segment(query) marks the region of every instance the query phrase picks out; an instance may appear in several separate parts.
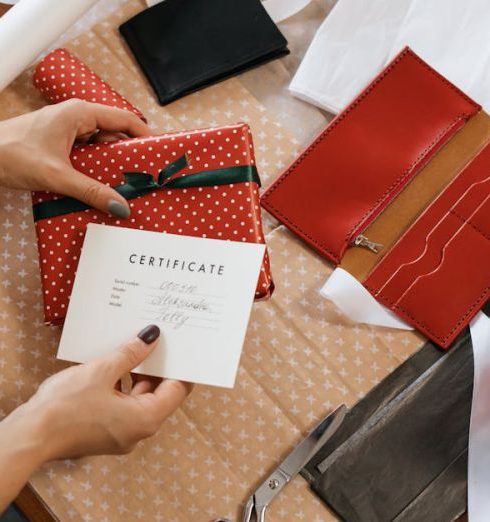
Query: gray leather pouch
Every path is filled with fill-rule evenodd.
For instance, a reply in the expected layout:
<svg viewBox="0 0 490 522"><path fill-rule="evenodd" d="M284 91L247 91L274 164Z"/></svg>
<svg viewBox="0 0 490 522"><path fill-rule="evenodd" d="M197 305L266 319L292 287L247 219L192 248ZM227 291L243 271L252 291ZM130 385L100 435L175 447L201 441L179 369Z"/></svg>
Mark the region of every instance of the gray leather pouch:
<svg viewBox="0 0 490 522"><path fill-rule="evenodd" d="M343 520L350 522L418 521L445 522L453 520L466 511L468 430L470 421L473 379L473 355L470 335L468 329L455 342L449 350L443 351L429 342L386 378L352 409L337 432L303 469L302 473L318 496ZM490 311L487 303L486 314Z"/></svg>

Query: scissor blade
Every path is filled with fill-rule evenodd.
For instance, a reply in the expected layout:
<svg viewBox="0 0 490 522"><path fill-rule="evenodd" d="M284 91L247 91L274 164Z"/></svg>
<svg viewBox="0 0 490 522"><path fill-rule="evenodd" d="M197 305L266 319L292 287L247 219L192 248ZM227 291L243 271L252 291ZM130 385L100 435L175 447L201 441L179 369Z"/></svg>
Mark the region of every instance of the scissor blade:
<svg viewBox="0 0 490 522"><path fill-rule="evenodd" d="M318 424L294 449L284 460L279 466L279 469L289 476L291 480L335 432L343 421L347 411L346 405L341 405Z"/></svg>
<svg viewBox="0 0 490 522"><path fill-rule="evenodd" d="M266 479L257 489L254 494L252 499L252 503L257 513L263 512L268 505L297 474L313 455L335 432L342 422L347 411L346 405L342 405L320 422L293 450L286 458ZM251 516L249 504L246 505L244 522Z"/></svg>
<svg viewBox="0 0 490 522"><path fill-rule="evenodd" d="M242 517L242 522L251 522L252 514L255 506L254 503L254 496L252 495L248 500L244 508L244 509ZM218 521L213 521L216 522L220 522Z"/></svg>
<svg viewBox="0 0 490 522"><path fill-rule="evenodd" d="M248 500L243 512L242 518L242 522L252 522L252 514L255 513L255 518L254 516L256 522L265 522L265 517L266 505L260 505L256 503L255 495L252 495ZM213 522L220 522L218 519Z"/></svg>

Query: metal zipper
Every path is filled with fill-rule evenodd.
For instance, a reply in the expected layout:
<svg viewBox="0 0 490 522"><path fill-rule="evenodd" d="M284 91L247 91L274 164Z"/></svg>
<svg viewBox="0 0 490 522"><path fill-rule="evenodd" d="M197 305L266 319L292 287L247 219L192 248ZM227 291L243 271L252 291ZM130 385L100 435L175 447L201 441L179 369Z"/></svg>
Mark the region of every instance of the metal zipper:
<svg viewBox="0 0 490 522"><path fill-rule="evenodd" d="M378 253L379 251L383 246L382 244L378 243L376 243L370 240L365 236L361 234L354 239L353 244L356 246L363 247L368 249L374 253Z"/></svg>

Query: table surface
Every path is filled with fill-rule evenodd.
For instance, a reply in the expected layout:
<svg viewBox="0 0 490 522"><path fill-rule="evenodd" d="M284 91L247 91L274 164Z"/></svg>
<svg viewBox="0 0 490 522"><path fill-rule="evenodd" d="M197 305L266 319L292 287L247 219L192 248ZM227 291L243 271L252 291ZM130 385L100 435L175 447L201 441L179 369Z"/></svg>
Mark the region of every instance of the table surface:
<svg viewBox="0 0 490 522"><path fill-rule="evenodd" d="M323 415L341 401L351 405L423 343L422 338L413 332L397 332L352 324L318 294L318 289L332 268L270 217L264 219L277 289L272 301L255 304L235 389L230 391L198 386L180 412L172 416L159 433L127 457L101 457L47 464L37 473L19 499L24 510L31 506L30 520L46 520L38 502L48 504L58 519L92 521L144 520L207 521L218 515L238 518L239 506L262 478ZM133 0L126 7L121 0L105 0L60 40L78 55L147 115L155 131L218 125L243 119L251 124L256 142L257 160L265 185L271 182L294 156L332 117L290 96L286 88L313 34L334 2L319 0L280 26L289 41L291 55L162 108L156 105L154 96L116 34L115 25L143 7L143 1ZM35 236L29 214L29 197L23 199L8 191L0 194L0 223L8 223L2 239L9 244L0 253L0 267L8 284L0 288L0 331L8 338L0 347L0 364L8 369L0 387L0 412L6 413L30 395L43 378L61 367L54 357L59 332L43 326L38 270L35 264L21 278L15 259L36 259ZM299 476L272 505L268 520L306 520L316 522L334 519ZM0 118L41 106L43 101L32 91L28 73L0 96ZM88 28L116 7L110 23L103 22L87 33Z"/></svg>

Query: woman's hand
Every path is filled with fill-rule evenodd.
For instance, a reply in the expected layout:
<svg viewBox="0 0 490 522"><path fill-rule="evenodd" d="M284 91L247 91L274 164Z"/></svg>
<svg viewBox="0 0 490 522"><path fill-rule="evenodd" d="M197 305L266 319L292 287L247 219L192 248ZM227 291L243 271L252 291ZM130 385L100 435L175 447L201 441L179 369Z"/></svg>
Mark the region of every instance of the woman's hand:
<svg viewBox="0 0 490 522"><path fill-rule="evenodd" d="M139 441L154 434L168 416L178 408L191 390L191 384L173 380L164 380L138 376L130 393L126 394L118 390L118 383L126 374L140 364L155 348L160 333L158 327L151 325L140 332L137 337L113 353L87 364L70 367L47 379L29 401L12 412L0 425L0 467L3 471L0 477L0 511L13 499L35 469L43 463L54 459L71 458L99 454L123 454L131 451Z"/></svg>
<svg viewBox="0 0 490 522"><path fill-rule="evenodd" d="M122 393L115 387L125 375L145 360L155 347L160 333L157 326L151 325L140 332L133 340L107 356L83 365L73 366L50 377L42 384L34 396L23 406L24 414L42 416L47 444L44 450L44 460L76 457L99 454L120 454L130 452L137 442L154 434L163 422L184 400L190 390L190 384L177 381L137 377L135 385L129 394Z"/></svg>
<svg viewBox="0 0 490 522"><path fill-rule="evenodd" d="M134 114L124 110L78 100L69 100L11 119L0 122L0 186L17 189L38 190L45 190L73 197L93 207L123 219L129 217L130 209L126 200L111 188L84 175L72 167L69 157L72 147L76 140L86 141L99 130L99 137L109 140L122 133L136 137L149 135L150 131L146 124Z"/></svg>

